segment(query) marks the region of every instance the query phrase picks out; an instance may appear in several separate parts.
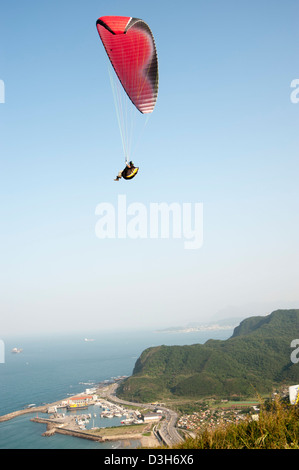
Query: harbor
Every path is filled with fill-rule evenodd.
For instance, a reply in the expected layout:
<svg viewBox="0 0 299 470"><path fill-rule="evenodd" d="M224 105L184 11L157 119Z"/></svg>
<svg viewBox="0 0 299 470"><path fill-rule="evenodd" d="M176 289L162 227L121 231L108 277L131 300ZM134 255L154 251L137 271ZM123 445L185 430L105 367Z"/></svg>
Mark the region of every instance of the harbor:
<svg viewBox="0 0 299 470"><path fill-rule="evenodd" d="M46 430L41 435L45 437L50 437L56 434L63 434L83 439L87 439L100 442L113 441L123 441L128 443L131 441L137 441L136 446L151 447L155 447L161 445L161 441L155 431L155 423L161 419L162 415L157 413L150 417L146 412L146 408L140 410L135 407L127 407L102 397L108 393L111 386L111 382L102 384L100 388L94 388L86 389L84 393L71 396L57 402L41 406L29 405L25 408L0 417L0 422L8 421L22 415L29 414L34 415L30 421L46 425Z"/></svg>

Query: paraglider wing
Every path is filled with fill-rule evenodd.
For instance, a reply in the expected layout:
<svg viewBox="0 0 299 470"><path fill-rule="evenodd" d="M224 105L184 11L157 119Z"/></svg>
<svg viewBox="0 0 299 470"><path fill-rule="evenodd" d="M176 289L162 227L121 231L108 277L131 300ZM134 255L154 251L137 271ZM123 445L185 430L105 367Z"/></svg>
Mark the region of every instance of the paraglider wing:
<svg viewBox="0 0 299 470"><path fill-rule="evenodd" d="M156 103L158 92L158 63L156 49L154 39L151 31L148 25L142 20L136 18L116 16L105 16L98 19L96 25L100 36L108 56L119 79L124 89L131 100L138 110L143 114L152 112Z"/></svg>

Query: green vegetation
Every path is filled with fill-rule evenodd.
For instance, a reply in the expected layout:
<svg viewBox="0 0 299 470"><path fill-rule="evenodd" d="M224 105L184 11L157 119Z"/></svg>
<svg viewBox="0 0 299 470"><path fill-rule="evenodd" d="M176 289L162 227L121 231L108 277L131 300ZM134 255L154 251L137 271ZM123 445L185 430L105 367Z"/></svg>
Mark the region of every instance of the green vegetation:
<svg viewBox="0 0 299 470"><path fill-rule="evenodd" d="M270 407L262 406L258 419L254 420L249 417L245 420L238 423L224 426L219 426L213 430L206 429L194 439L189 438L184 443L179 446L180 449L299 449L299 408L296 406L287 405L276 400Z"/></svg>
<svg viewBox="0 0 299 470"><path fill-rule="evenodd" d="M132 376L125 380L119 388L118 395L122 398L133 401L144 402L163 401L169 399L180 399L185 398L195 401L202 398L213 397L230 399L243 398L254 396L256 392L263 394L271 392L274 386L299 382L299 364L293 364L290 359L292 350L290 346L292 340L298 336L299 328L299 310L278 310L267 316L263 317L252 317L242 321L228 340L210 340L203 344L196 344L188 346L161 346L145 349L137 361Z"/></svg>

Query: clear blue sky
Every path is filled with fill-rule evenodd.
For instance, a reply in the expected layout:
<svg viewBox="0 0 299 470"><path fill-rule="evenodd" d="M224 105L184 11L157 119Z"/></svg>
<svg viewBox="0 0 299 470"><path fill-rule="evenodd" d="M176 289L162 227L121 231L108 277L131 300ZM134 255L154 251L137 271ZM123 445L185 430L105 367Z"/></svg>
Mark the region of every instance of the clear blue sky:
<svg viewBox="0 0 299 470"><path fill-rule="evenodd" d="M22 331L82 330L133 327L153 328L185 324L191 321L207 321L222 313L266 314L276 307L299 307L298 240L299 217L298 154L299 105L291 102L291 81L299 77L298 52L298 2L294 0L253 0L249 2L234 0L141 1L47 0L17 0L0 6L0 78L5 84L5 103L0 105L0 187L1 209L0 335ZM158 101L134 158L141 170L132 182L115 183L113 179L124 162L104 50L95 27L96 18L105 15L122 15L142 18L150 25L156 40L159 60L160 82ZM129 203L138 202L148 206L151 202L204 203L204 243L200 250L184 250L182 240L120 239L99 240L95 234L97 204L106 202L116 205L119 194L125 194Z"/></svg>

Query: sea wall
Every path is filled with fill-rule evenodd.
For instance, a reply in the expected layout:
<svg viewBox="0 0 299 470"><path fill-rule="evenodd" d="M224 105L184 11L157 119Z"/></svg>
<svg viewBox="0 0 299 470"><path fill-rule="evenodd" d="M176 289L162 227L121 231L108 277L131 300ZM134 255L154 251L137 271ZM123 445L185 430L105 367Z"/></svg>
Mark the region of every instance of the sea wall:
<svg viewBox="0 0 299 470"><path fill-rule="evenodd" d="M1 416L0 417L0 422L3 422L8 421L22 415L33 413L38 413L38 412L42 413L46 413L47 411L47 407L43 406L44 407L25 408L27 409L20 410Z"/></svg>

